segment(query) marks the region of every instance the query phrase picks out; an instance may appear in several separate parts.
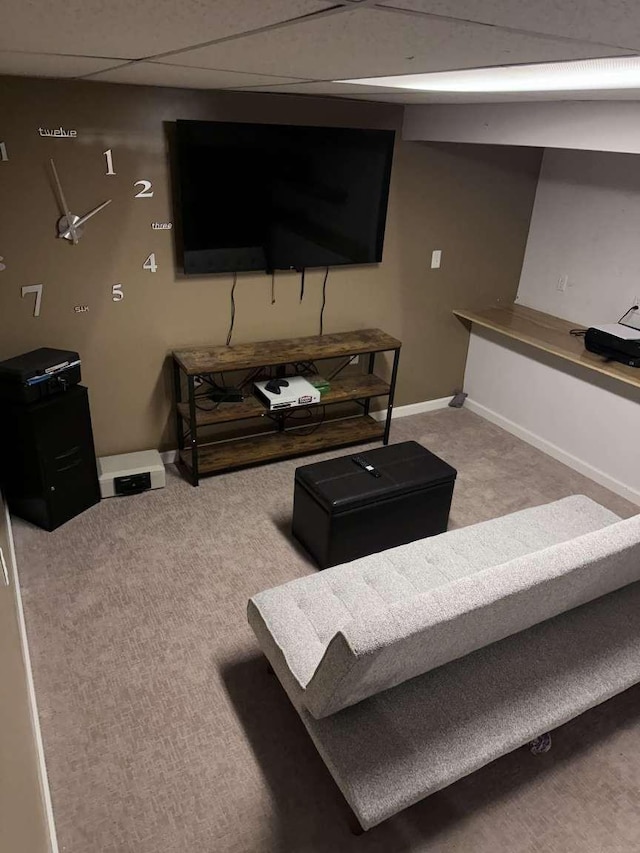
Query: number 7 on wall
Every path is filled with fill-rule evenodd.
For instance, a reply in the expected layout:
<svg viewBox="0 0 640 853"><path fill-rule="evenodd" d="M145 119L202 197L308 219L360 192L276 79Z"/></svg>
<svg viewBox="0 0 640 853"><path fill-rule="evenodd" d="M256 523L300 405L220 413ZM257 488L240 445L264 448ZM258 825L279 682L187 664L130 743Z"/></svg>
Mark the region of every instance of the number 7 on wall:
<svg viewBox="0 0 640 853"><path fill-rule="evenodd" d="M40 316L40 311L42 298L43 284L35 284L37 285L23 286L22 285L21 292L23 299L26 294L35 293L36 295L33 316L36 317Z"/></svg>

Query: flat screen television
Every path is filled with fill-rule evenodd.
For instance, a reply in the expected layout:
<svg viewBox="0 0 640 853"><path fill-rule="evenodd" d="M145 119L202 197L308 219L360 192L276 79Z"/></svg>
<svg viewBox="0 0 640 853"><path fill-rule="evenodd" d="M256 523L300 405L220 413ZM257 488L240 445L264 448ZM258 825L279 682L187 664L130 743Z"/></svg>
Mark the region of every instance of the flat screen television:
<svg viewBox="0 0 640 853"><path fill-rule="evenodd" d="M244 123L178 121L176 136L179 242L185 274L314 268L350 264L365 264L381 262L394 139L394 131Z"/></svg>

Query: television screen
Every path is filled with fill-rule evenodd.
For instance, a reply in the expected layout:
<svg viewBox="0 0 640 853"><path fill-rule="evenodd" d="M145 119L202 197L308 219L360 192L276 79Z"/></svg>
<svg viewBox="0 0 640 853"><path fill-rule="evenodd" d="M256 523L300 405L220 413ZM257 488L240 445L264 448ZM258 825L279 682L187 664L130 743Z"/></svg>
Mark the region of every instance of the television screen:
<svg viewBox="0 0 640 853"><path fill-rule="evenodd" d="M337 265L375 263L381 261L394 139L394 131L243 123L177 121L178 208L185 274L328 267Z"/></svg>

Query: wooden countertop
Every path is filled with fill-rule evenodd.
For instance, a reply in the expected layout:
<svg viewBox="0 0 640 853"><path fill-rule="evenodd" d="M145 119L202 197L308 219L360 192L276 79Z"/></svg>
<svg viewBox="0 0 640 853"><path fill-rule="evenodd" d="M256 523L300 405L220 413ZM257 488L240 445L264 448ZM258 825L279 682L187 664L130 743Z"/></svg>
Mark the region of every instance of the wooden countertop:
<svg viewBox="0 0 640 853"><path fill-rule="evenodd" d="M579 323L572 323L563 319L523 306L513 304L506 306L494 306L480 311L464 310L453 310L457 317L522 342L566 360L633 386L640 387L640 368L633 368L604 358L585 349L583 339L569 335L570 329L582 327Z"/></svg>

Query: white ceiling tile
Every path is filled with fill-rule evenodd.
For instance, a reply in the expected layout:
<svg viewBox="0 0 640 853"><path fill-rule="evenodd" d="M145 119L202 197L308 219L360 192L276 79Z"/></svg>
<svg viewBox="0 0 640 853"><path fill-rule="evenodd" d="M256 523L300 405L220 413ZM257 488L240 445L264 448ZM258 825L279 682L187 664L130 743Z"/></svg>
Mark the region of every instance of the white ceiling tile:
<svg viewBox="0 0 640 853"><path fill-rule="evenodd" d="M3 0L0 34L0 50L9 50L129 58L141 58L210 41L281 22L329 8L334 4L328 0L179 0L66 0L62 2L47 0Z"/></svg>
<svg viewBox="0 0 640 853"><path fill-rule="evenodd" d="M624 52L519 34L471 24L362 8L327 17L307 21L279 30L273 30L219 44L179 53L162 61L176 64L243 71L252 73L322 79L365 77L444 70L506 63L563 60L611 55Z"/></svg>
<svg viewBox="0 0 640 853"><path fill-rule="evenodd" d="M448 93L405 91L391 88L313 81L284 83L280 80L256 86L241 87L245 91L257 91L303 95L341 97L349 99L375 101L406 104L451 103L497 103L549 101L602 100L640 100L640 90L593 91L525 93Z"/></svg>
<svg viewBox="0 0 640 853"><path fill-rule="evenodd" d="M98 58L79 56L64 56L5 51L0 51L0 74L63 78L68 77L75 77L110 68L120 63L119 59Z"/></svg>
<svg viewBox="0 0 640 853"><path fill-rule="evenodd" d="M251 74L240 72L222 71L164 64L146 61L127 65L99 74L93 75L91 79L98 81L140 85L146 85L201 89L222 89L272 85L285 82L285 78ZM292 78L291 82L295 82L297 78Z"/></svg>
<svg viewBox="0 0 640 853"><path fill-rule="evenodd" d="M616 90L589 92L582 91L557 93L501 93L479 94L408 92L395 95L384 89L381 93L375 93L368 91L361 95L350 93L344 96L350 99L375 101L408 104L427 104L432 103L455 104L488 103L515 103L549 101L563 102L586 101L640 101L640 90L628 90L624 91ZM321 93L313 93L317 96Z"/></svg>
<svg viewBox="0 0 640 853"><path fill-rule="evenodd" d="M269 83L252 86L243 86L242 89L256 89L278 93L292 93L326 95L336 95L348 97L359 96L367 93L374 94L388 93L400 97L405 93L397 88L391 87L364 86L356 84L345 84L328 81L284 81L280 78L273 78Z"/></svg>
<svg viewBox="0 0 640 853"><path fill-rule="evenodd" d="M451 0L379 0L380 5L483 22L489 24L520 29L630 48L640 48L640 4L635 0L534 0Z"/></svg>

